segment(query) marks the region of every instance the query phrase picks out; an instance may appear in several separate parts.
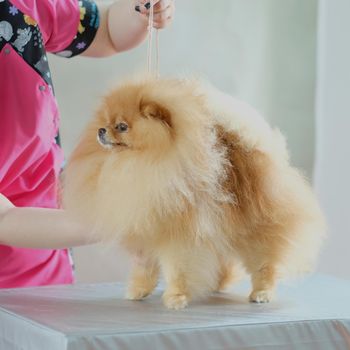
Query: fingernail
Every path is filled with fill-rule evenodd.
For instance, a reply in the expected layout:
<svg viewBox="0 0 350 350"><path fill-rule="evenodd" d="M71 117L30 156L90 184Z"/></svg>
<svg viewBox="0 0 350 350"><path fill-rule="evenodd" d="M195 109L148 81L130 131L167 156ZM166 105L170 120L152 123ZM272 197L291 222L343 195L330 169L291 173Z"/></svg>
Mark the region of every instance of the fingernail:
<svg viewBox="0 0 350 350"><path fill-rule="evenodd" d="M138 4L136 7L135 5L135 11L140 12L141 12L140 7Z"/></svg>
<svg viewBox="0 0 350 350"><path fill-rule="evenodd" d="M150 5L151 7L150 2L147 2L144 6L147 10L150 9Z"/></svg>

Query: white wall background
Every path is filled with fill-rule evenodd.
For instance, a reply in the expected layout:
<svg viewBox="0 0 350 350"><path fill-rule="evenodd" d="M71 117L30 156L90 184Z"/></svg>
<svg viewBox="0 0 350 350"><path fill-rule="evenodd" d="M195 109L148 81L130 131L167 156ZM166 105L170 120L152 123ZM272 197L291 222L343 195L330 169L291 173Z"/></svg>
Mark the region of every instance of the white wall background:
<svg viewBox="0 0 350 350"><path fill-rule="evenodd" d="M222 0L218 1L202 0L177 0L176 18L172 27L161 33L160 39L161 55L161 72L162 76L181 74L200 74L206 76L219 87L247 101L259 109L273 125L279 126L287 137L292 156L293 163L303 169L311 177L314 151L314 103L317 15L317 0ZM93 113L100 97L110 85L135 72L143 70L146 63L146 46L144 45L130 52L106 59L77 58L69 60L51 56L51 66L62 117L61 128L63 146L68 156L77 140L83 126ZM77 269L77 280L81 282L108 281L124 279L128 268L127 258L119 249L96 246L75 249L75 258Z"/></svg>
<svg viewBox="0 0 350 350"><path fill-rule="evenodd" d="M317 147L315 181L315 186L328 220L330 237L320 260L320 266L323 271L343 277L350 278L350 210L349 206L350 190L350 139L349 135L350 125L350 45L349 37L350 29L350 0L320 0L318 67L317 124Z"/></svg>

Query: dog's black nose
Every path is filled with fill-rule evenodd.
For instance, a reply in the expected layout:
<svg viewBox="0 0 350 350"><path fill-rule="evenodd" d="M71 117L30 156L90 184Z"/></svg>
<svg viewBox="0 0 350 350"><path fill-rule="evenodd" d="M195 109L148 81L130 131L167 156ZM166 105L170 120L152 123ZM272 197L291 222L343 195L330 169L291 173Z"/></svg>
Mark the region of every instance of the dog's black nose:
<svg viewBox="0 0 350 350"><path fill-rule="evenodd" d="M105 135L107 131L105 128L100 128L98 131L98 135L101 136Z"/></svg>

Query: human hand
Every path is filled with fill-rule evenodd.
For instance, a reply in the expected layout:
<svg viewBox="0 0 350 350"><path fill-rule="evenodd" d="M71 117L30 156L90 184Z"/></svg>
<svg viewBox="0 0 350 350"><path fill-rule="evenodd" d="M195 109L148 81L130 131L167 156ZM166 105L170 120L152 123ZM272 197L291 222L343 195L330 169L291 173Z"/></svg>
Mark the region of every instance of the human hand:
<svg viewBox="0 0 350 350"><path fill-rule="evenodd" d="M174 14L175 9L174 0L153 0L154 11L153 20L153 27L157 29L161 29L167 27L172 21ZM136 3L135 10L147 18L149 18L150 12L151 0L138 0Z"/></svg>

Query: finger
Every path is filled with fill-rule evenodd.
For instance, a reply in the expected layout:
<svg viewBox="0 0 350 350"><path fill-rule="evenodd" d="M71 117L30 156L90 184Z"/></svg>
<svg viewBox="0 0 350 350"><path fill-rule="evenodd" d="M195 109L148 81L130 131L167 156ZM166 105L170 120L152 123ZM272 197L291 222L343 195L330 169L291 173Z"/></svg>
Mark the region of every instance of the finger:
<svg viewBox="0 0 350 350"><path fill-rule="evenodd" d="M173 2L172 0L161 0L155 4L154 5L154 13L158 13L163 11L170 7Z"/></svg>
<svg viewBox="0 0 350 350"><path fill-rule="evenodd" d="M150 3L150 0L141 0L138 2L142 5L146 5L144 4ZM154 5L163 0L153 0L153 3Z"/></svg>
<svg viewBox="0 0 350 350"><path fill-rule="evenodd" d="M144 15L147 14L148 14L150 6L150 0L140 0L136 2L135 9L138 12ZM156 0L153 1L154 4ZM161 0L157 0L159 1Z"/></svg>
<svg viewBox="0 0 350 350"><path fill-rule="evenodd" d="M170 18L172 17L172 9L169 5L169 7L161 12L155 13L154 12L153 19L153 23L156 24L161 24L166 21Z"/></svg>
<svg viewBox="0 0 350 350"><path fill-rule="evenodd" d="M161 29L166 27L170 25L171 24L173 20L173 16L168 16L168 17L161 21L153 22L153 27L157 29Z"/></svg>
<svg viewBox="0 0 350 350"><path fill-rule="evenodd" d="M154 19L153 23L156 25L162 25L163 22L167 24L169 24L172 20L174 16L175 9L175 5L174 2L171 1L169 6L164 10L161 12L155 13L153 19L154 17Z"/></svg>
<svg viewBox="0 0 350 350"><path fill-rule="evenodd" d="M173 0L153 0L153 5L154 13L157 13L163 11L170 6L173 2ZM149 0L141 0L139 4L135 6L135 10L142 13L143 14L149 14L151 5L151 1Z"/></svg>
<svg viewBox="0 0 350 350"><path fill-rule="evenodd" d="M140 0L139 3L139 8L141 13L148 13L150 9L151 5L151 1L149 0ZM154 0L152 2L154 8L160 2L163 0Z"/></svg>
<svg viewBox="0 0 350 350"><path fill-rule="evenodd" d="M164 21L160 23L154 23L153 28L158 29L162 29L170 25L173 19L174 18L170 17L168 18Z"/></svg>

